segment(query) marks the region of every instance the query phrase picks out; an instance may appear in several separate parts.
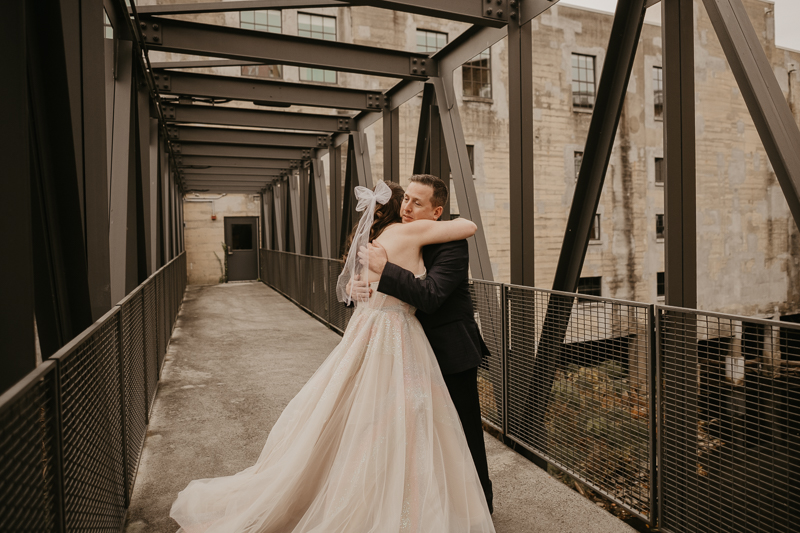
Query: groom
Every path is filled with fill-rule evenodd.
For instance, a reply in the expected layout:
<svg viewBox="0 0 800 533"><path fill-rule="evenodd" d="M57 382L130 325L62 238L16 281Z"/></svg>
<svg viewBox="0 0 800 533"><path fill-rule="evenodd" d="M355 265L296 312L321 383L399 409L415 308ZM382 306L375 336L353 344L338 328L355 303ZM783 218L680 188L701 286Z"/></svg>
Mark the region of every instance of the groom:
<svg viewBox="0 0 800 533"><path fill-rule="evenodd" d="M427 276L421 281L411 272L389 262L386 252L378 243L370 244L369 253L363 247L358 255L363 265L369 264L369 269L380 276L378 291L410 304L417 308L416 316L421 323L436 356L447 387L460 418L472 457L475 464L490 512L493 508L492 484L489 478L477 386L477 372L483 356L490 354L475 323L468 282L469 254L467 240L425 246L422 251ZM420 219L439 220L449 193L443 181L433 175L421 174L411 176L400 211L403 224Z"/></svg>

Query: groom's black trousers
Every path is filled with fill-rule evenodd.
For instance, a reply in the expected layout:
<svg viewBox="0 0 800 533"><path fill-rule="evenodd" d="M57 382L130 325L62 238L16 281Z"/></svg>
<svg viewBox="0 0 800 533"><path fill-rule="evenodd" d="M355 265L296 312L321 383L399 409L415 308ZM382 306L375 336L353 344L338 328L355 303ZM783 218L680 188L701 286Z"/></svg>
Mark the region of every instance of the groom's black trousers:
<svg viewBox="0 0 800 533"><path fill-rule="evenodd" d="M484 438L480 410L480 405L477 384L477 377L478 367L466 371L444 375L443 377L462 424L468 444L489 508L493 509L492 501L493 499L492 484L489 477Z"/></svg>

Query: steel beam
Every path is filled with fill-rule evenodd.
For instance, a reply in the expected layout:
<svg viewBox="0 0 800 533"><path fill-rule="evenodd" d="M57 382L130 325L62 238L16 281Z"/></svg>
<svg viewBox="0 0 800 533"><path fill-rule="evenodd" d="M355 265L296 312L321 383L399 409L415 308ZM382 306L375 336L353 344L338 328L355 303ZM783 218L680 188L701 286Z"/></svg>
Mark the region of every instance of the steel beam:
<svg viewBox="0 0 800 533"><path fill-rule="evenodd" d="M441 78L432 78L439 110L439 115L451 172L457 198L460 215L474 222L478 228L476 234L468 240L469 247L471 276L476 279L493 280L493 276L486 238L484 231L467 150L458 108L455 104L455 100L447 101L445 81ZM452 85L452 78L448 78L447 83ZM443 179L448 180L445 175ZM444 101L447 105L443 106Z"/></svg>
<svg viewBox="0 0 800 533"><path fill-rule="evenodd" d="M173 150L177 155L184 156L194 155L198 156L221 157L240 157L274 159L299 160L305 158L310 158L313 154L313 150L292 148L277 148L253 146L224 144L215 144L195 143L183 144L173 143Z"/></svg>
<svg viewBox="0 0 800 533"><path fill-rule="evenodd" d="M303 253L304 245L304 236L302 232L299 181L299 176L295 175L290 175L287 179L287 187L288 199L290 206L292 230L292 235L294 243L294 248L292 251L296 253Z"/></svg>
<svg viewBox="0 0 800 533"><path fill-rule="evenodd" d="M231 167L251 169L289 169L293 160L234 157L192 156L180 156L176 158L177 167L181 169L184 174L188 173L193 168L198 169L222 167Z"/></svg>
<svg viewBox="0 0 800 533"><path fill-rule="evenodd" d="M158 119L151 118L150 123L149 154L148 195L143 199L149 206L150 233L149 272L152 273L156 271L158 262L157 254L158 232L158 179L160 159L159 146L159 128Z"/></svg>
<svg viewBox="0 0 800 533"><path fill-rule="evenodd" d="M342 109L369 110L382 110L386 105L386 97L379 91L369 91L337 87L275 81L253 78L224 76L161 70L153 72L159 84L159 91L162 96L169 94L229 100L247 101L265 105L287 106L295 105Z"/></svg>
<svg viewBox="0 0 800 533"><path fill-rule="evenodd" d="M367 5L397 11L404 12L469 23L470 24L500 27L507 25L510 16L517 17L516 6L518 2L509 2L509 0L502 0L495 2L478 1L428 0L348 0L350 5Z"/></svg>
<svg viewBox="0 0 800 533"><path fill-rule="evenodd" d="M399 108L394 109L384 109L383 114L383 149L384 179L395 183L399 183L400 173L400 125Z"/></svg>
<svg viewBox="0 0 800 533"><path fill-rule="evenodd" d="M225 182L230 181L253 182L262 182L276 179L280 177L279 175L261 175L243 176L221 175L209 175L205 174L201 175L194 175L190 174L185 176L185 180L187 183L204 181L208 182L219 181Z"/></svg>
<svg viewBox="0 0 800 533"><path fill-rule="evenodd" d="M257 191L265 187L271 180L251 181L235 181L231 180L205 181L197 181L189 180L186 184L187 190L195 190L201 188L211 188L215 189L224 188L238 188Z"/></svg>
<svg viewBox="0 0 800 533"><path fill-rule="evenodd" d="M427 137L429 141L428 162L429 167L426 172L441 178L449 192L447 201L443 208L441 220L450 220L451 216L451 205L454 192L451 187L452 180L450 178L451 172L446 144L444 137L438 105L434 104L430 106L429 123L429 132Z"/></svg>
<svg viewBox="0 0 800 533"><path fill-rule="evenodd" d="M424 54L407 52L305 37L179 20L148 15L141 15L140 19L149 49L177 53L291 65L406 79L425 79L429 76L437 74L436 62Z"/></svg>
<svg viewBox="0 0 800 533"><path fill-rule="evenodd" d="M192 168L185 168L181 171L183 176L187 179L194 177L205 175L212 175L241 176L280 176L282 169L276 169L247 168L235 167L213 167L204 169ZM288 169L289 165L287 163L284 168Z"/></svg>
<svg viewBox="0 0 800 533"><path fill-rule="evenodd" d="M530 23L520 25L513 20L509 27L508 43L509 103L510 108L509 119L510 223L510 272L511 284L535 286L534 221L534 157L532 63L532 31Z"/></svg>
<svg viewBox="0 0 800 533"><path fill-rule="evenodd" d="M329 208L330 221L329 226L330 240L329 253L328 257L332 258L336 258L340 257L339 243L341 231L342 215L342 179L341 156L341 147L336 146L329 149L330 183L329 191L330 197Z"/></svg>
<svg viewBox="0 0 800 533"><path fill-rule="evenodd" d="M665 299L667 305L691 308L696 308L697 302L696 239L696 162L695 117L694 26L693 4L691 0L673 0L662 4L662 26L665 109L664 118L664 159L666 175L664 187L665 205Z"/></svg>
<svg viewBox="0 0 800 533"><path fill-rule="evenodd" d="M432 109L435 99L435 90L433 84L425 84L421 103L420 114L413 167L413 174L425 174L430 172L431 117Z"/></svg>
<svg viewBox="0 0 800 533"><path fill-rule="evenodd" d="M352 117L340 115L318 115L293 112L267 111L217 106L195 105L180 105L168 104L163 107L166 122L268 128L305 131L332 132L348 132L355 129L355 123Z"/></svg>
<svg viewBox="0 0 800 533"><path fill-rule="evenodd" d="M623 106L645 15L645 0L619 0L612 27L584 152L553 285L553 290L571 292L576 290L589 241L591 224L601 196L604 180ZM555 371L561 363L559 346L563 345L574 298L553 294L549 299L531 375L532 379L529 385L527 410L532 413L535 439L544 439L546 435L545 421Z"/></svg>
<svg viewBox="0 0 800 533"><path fill-rule="evenodd" d="M272 236L274 227L272 209L273 211L273 190L271 186L266 186L261 196L262 202L262 228L263 234L262 245L265 249L272 250L273 248L273 241Z"/></svg>
<svg viewBox="0 0 800 533"><path fill-rule="evenodd" d="M345 253L347 248L347 239L354 225L356 219L354 190L357 180L354 176L355 172L355 159L352 140L350 140L347 145L342 206L342 214L338 247L341 254Z"/></svg>
<svg viewBox="0 0 800 533"><path fill-rule="evenodd" d="M127 247L129 192L131 145L132 93L133 80L132 75L132 44L128 41L119 41L118 46L118 59L114 92L113 135L111 165L111 182L109 190L109 229L110 281L111 303L119 302L126 294Z"/></svg>
<svg viewBox="0 0 800 533"><path fill-rule="evenodd" d="M705 7L760 137L795 221L796 226L800 229L800 131L774 73L772 65L766 55L741 0L703 0Z"/></svg>
<svg viewBox="0 0 800 533"><path fill-rule="evenodd" d="M317 227L316 229L319 237L320 256L325 258L330 257L330 249L331 235L329 221L329 212L328 204L326 200L326 182L324 172L324 167L319 159L313 159L311 162L311 178L314 185L314 198Z"/></svg>
<svg viewBox="0 0 800 533"><path fill-rule="evenodd" d="M351 133L351 142L353 147L354 165L354 173L357 183L353 183L353 187L358 186L363 186L372 189L374 185L373 184L369 151L366 136L363 132L360 131Z"/></svg>
<svg viewBox="0 0 800 533"><path fill-rule="evenodd" d="M344 1L326 0L256 0L249 1L241 0L237 1L212 2L184 4L137 6L137 12L141 15L147 14L156 15L169 15L230 12L273 9L296 9L326 7L345 7L350 4Z"/></svg>
<svg viewBox="0 0 800 533"><path fill-rule="evenodd" d="M188 68L208 68L265 65L261 62L238 60L231 60L227 59L215 60L211 59L209 60L187 60L156 62L151 62L149 66L153 69L168 69L173 68L177 69Z"/></svg>
<svg viewBox="0 0 800 533"><path fill-rule="evenodd" d="M31 148L29 141L29 92L26 59L25 2L11 2L4 8L0 23L0 43L5 53L9 54L4 63L4 73L15 82L0 84L0 99L4 104L0 109L0 120L6 133L0 146L0 163L4 176L4 192L11 201L7 203L9 219L15 222L0 225L0 237L7 250L13 250L13 261L9 253L3 267L4 274L0 279L0 336L3 340L4 347L0 354L0 396L36 367L35 302L31 187L32 183Z"/></svg>
<svg viewBox="0 0 800 533"><path fill-rule="evenodd" d="M277 250L282 251L287 251L287 245L285 241L286 231L285 227L286 213L284 208L285 202L284 198L286 185L286 181L275 181L272 186L274 211L275 231Z"/></svg>
<svg viewBox="0 0 800 533"><path fill-rule="evenodd" d="M141 192L141 219L140 223L142 230L139 252L141 257L139 259L145 279L155 271L152 267L152 237L151 226L152 222L150 201L152 181L151 170L151 142L154 137L151 131L152 127L158 127L157 121L150 121L150 95L146 84L141 84L137 87L138 141L137 149L139 156L139 164Z"/></svg>
<svg viewBox="0 0 800 533"><path fill-rule="evenodd" d="M310 148L324 148L330 144L330 137L326 135L319 135L283 132L270 132L250 130L241 130L226 128L210 128L186 126L172 126L167 129L170 140L181 143L201 142L205 143L226 144L256 145L260 146Z"/></svg>

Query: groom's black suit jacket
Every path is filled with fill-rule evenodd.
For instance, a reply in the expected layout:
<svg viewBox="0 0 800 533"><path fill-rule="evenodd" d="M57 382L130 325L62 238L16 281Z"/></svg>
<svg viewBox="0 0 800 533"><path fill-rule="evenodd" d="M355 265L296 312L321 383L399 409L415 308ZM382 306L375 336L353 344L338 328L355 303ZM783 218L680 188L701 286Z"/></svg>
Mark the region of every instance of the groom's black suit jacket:
<svg viewBox="0 0 800 533"><path fill-rule="evenodd" d="M468 283L469 253L466 239L447 243L424 246L422 250L423 260L428 274L424 280L417 279L413 273L391 263L387 263L381 276L377 291L397 298L417 308L416 316L422 325L439 363L443 375L453 374L477 367L481 362L483 355L490 355L475 321Z"/></svg>

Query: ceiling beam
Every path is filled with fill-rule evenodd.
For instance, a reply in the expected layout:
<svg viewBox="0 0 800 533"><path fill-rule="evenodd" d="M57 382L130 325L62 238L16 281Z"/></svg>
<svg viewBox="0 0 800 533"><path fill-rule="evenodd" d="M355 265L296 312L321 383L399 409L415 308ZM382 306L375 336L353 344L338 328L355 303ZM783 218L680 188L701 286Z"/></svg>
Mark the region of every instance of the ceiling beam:
<svg viewBox="0 0 800 533"><path fill-rule="evenodd" d="M287 106L292 105L361 110L380 110L387 106L386 97L379 91L369 91L337 87L275 81L253 78L211 75L176 71L155 70L154 75L161 97L169 94L231 100L248 101L265 105Z"/></svg>
<svg viewBox="0 0 800 533"><path fill-rule="evenodd" d="M331 41L224 26L142 15L140 19L148 49L162 51L212 57L283 64L406 79L426 79L437 74L436 62L425 54Z"/></svg>
<svg viewBox="0 0 800 533"><path fill-rule="evenodd" d="M206 156L229 157L243 157L273 159L283 159L292 160L309 159L314 156L314 150L310 149L286 148L277 148L253 146L220 144L192 143L186 144L172 143L174 153L182 157L187 155Z"/></svg>
<svg viewBox="0 0 800 533"><path fill-rule="evenodd" d="M205 179L199 179L195 177L187 177L185 181L188 184L198 185L199 184L224 183L246 185L256 184L270 182L281 177L279 176L256 176L248 177L223 175L204 176Z"/></svg>
<svg viewBox="0 0 800 533"><path fill-rule="evenodd" d="M270 169L260 168L232 167L187 168L182 168L181 171L184 177L187 179L199 177L205 175L219 175L242 176L280 176L283 170L290 170L290 163L287 161L280 167Z"/></svg>
<svg viewBox="0 0 800 533"><path fill-rule="evenodd" d="M214 128L186 126L173 126L166 128L170 140L181 143L201 142L206 143L296 147L303 148L323 148L328 146L330 141L329 135L318 135L282 132L270 132L250 130L241 130L226 128Z"/></svg>
<svg viewBox="0 0 800 533"><path fill-rule="evenodd" d="M213 2L186 4L137 6L138 14L167 15L229 12L272 9L291 9L348 6L347 2L328 0L262 0L258 1L243 1Z"/></svg>
<svg viewBox="0 0 800 533"><path fill-rule="evenodd" d="M321 115L292 112L259 110L218 106L166 104L163 108L166 121L170 123L187 123L217 125L285 129L304 131L329 132L346 132L355 128L355 123L352 117L340 115Z"/></svg>
<svg viewBox="0 0 800 533"><path fill-rule="evenodd" d="M193 60L177 61L155 62L151 62L150 66L154 69L175 68L210 68L236 66L256 66L265 64L261 62L240 60L218 59L210 59L208 60Z"/></svg>
<svg viewBox="0 0 800 533"><path fill-rule="evenodd" d="M233 157L193 156L179 156L175 158L178 167L183 169L196 168L236 167L258 169L285 169L290 167L290 161L294 160Z"/></svg>
<svg viewBox="0 0 800 533"><path fill-rule="evenodd" d="M492 1L488 2L484 1L422 0L350 0L350 5L365 5L398 11L423 15L485 26L501 27L507 24L510 16L517 17L517 8L510 8L510 3L517 4L508 0Z"/></svg>

